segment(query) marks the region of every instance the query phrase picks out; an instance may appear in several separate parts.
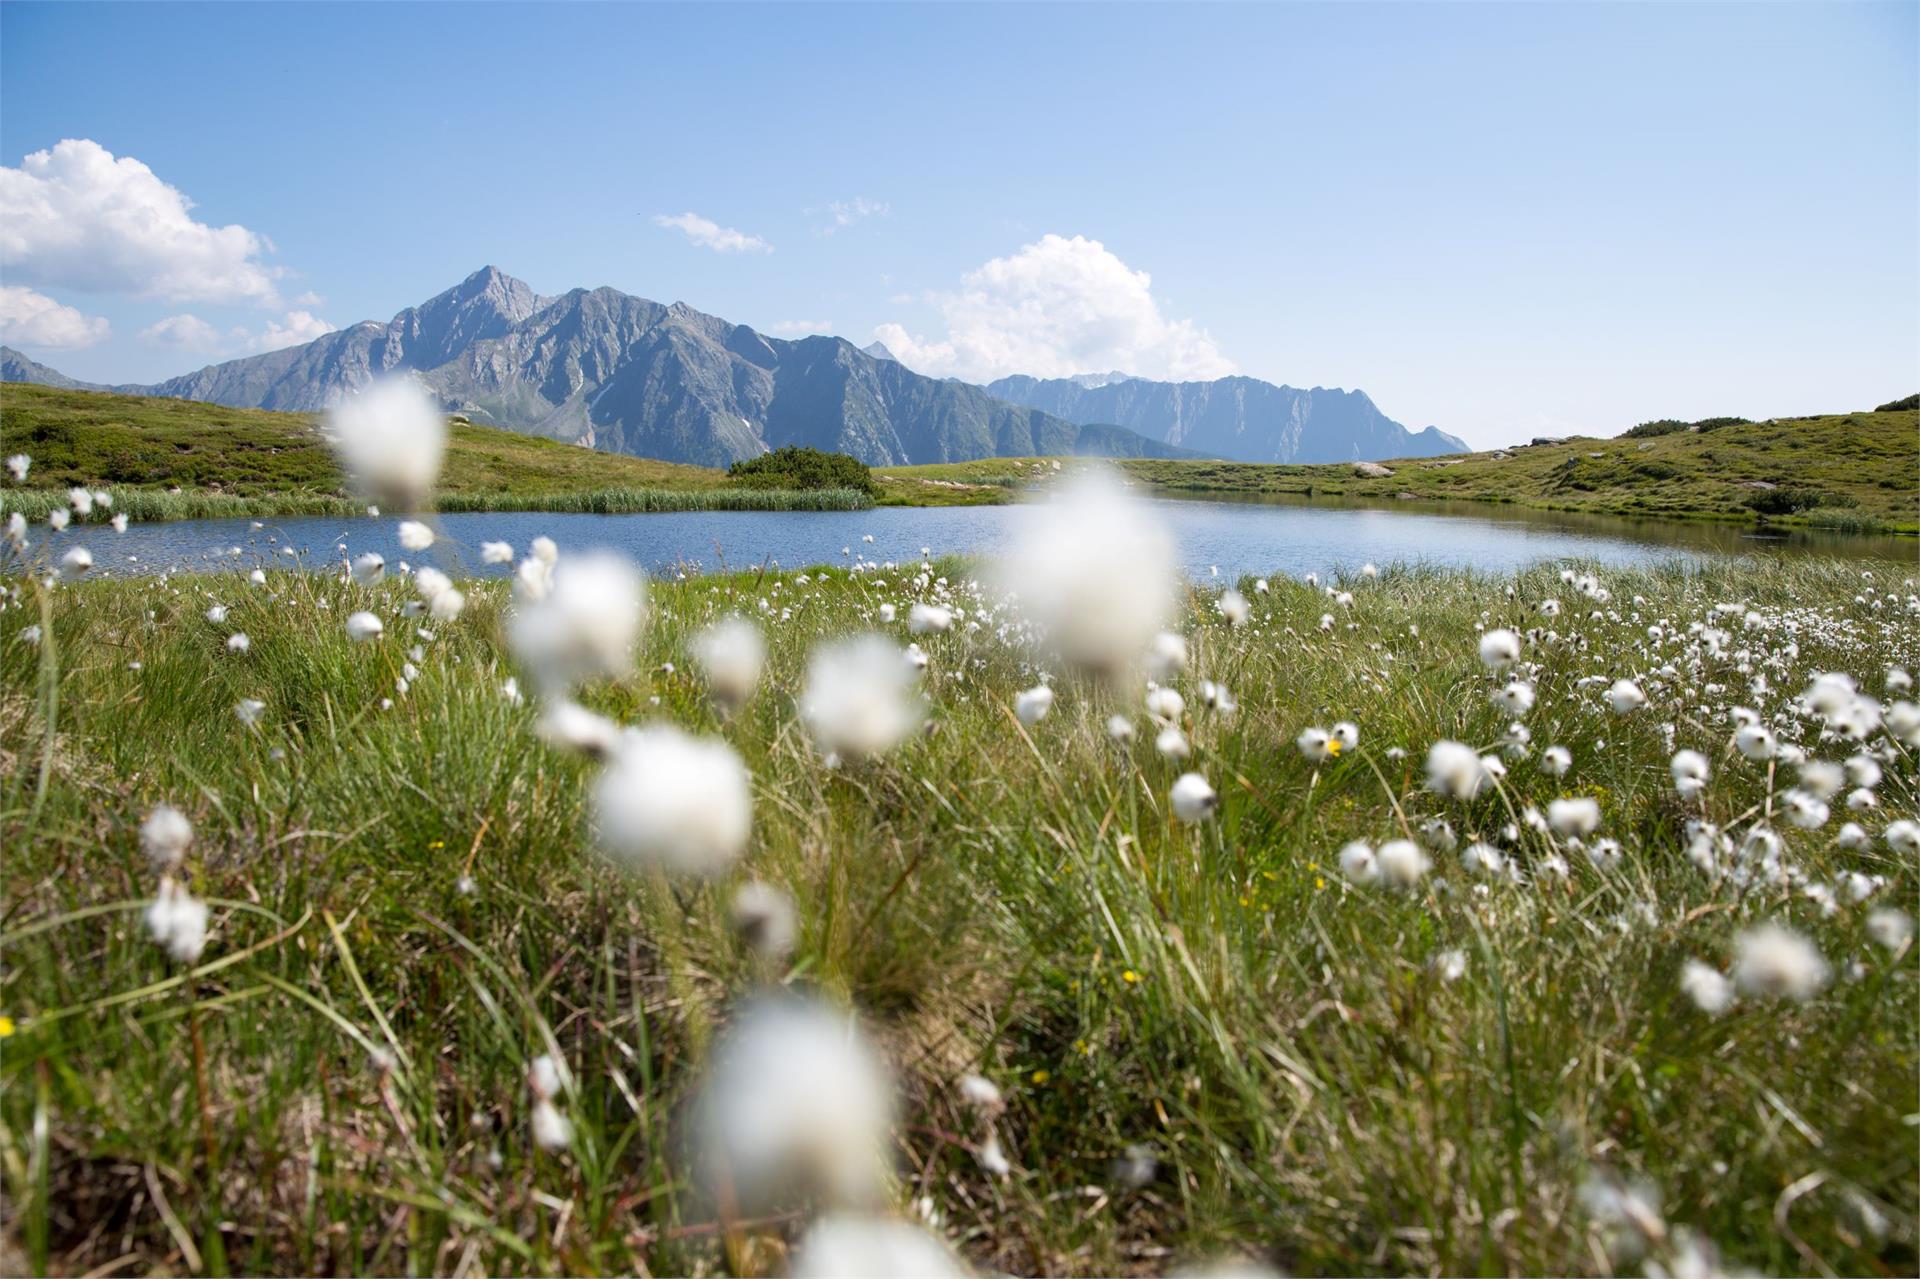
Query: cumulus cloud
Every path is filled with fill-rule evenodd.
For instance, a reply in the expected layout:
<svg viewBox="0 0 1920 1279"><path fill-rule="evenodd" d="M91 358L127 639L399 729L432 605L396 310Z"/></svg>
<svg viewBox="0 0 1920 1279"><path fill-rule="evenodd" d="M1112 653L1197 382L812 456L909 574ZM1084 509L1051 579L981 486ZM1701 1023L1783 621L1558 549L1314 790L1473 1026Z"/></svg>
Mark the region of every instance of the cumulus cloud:
<svg viewBox="0 0 1920 1279"><path fill-rule="evenodd" d="M773 247L760 237L722 226L691 211L678 215L657 214L652 221L661 228L681 231L692 244L722 253L771 253Z"/></svg>
<svg viewBox="0 0 1920 1279"><path fill-rule="evenodd" d="M136 158L114 155L90 139L68 139L26 157L19 168L0 167L0 264L16 279L37 285L190 302L278 304L275 280L283 271L260 260L273 247L264 237L238 224L216 227L192 218L193 202Z"/></svg>
<svg viewBox="0 0 1920 1279"><path fill-rule="evenodd" d="M166 317L140 332L140 340L149 346L208 355L227 356L251 352L266 352L306 343L333 330L334 326L306 311L288 311L282 320L270 320L259 331L237 326L224 332L191 313Z"/></svg>
<svg viewBox="0 0 1920 1279"><path fill-rule="evenodd" d="M800 335L829 333L833 324L828 320L790 319L776 322L771 327L772 332L784 335Z"/></svg>
<svg viewBox="0 0 1920 1279"><path fill-rule="evenodd" d="M888 202L870 200L862 196L856 196L848 201L834 201L829 203L826 210L831 219L830 223L820 229L820 234L829 235L870 217L885 217L891 211Z"/></svg>
<svg viewBox="0 0 1920 1279"><path fill-rule="evenodd" d="M0 286L0 342L53 349L75 349L90 346L107 338L110 333L110 324L104 317L92 317L28 288L17 286Z"/></svg>
<svg viewBox="0 0 1920 1279"><path fill-rule="evenodd" d="M268 321L263 331L252 340L254 348L261 351L269 351L307 343L334 330L335 326L305 310L294 310L286 313L282 321Z"/></svg>
<svg viewBox="0 0 1920 1279"><path fill-rule="evenodd" d="M1097 240L1048 234L1009 256L994 259L964 276L959 291L926 296L945 324L945 335L918 337L896 322L877 326L875 334L904 364L924 373L982 382L1020 372L1046 378L1114 371L1149 377L1202 380L1229 375L1236 370L1207 333L1191 321L1167 319L1152 294L1149 274L1133 270Z"/></svg>

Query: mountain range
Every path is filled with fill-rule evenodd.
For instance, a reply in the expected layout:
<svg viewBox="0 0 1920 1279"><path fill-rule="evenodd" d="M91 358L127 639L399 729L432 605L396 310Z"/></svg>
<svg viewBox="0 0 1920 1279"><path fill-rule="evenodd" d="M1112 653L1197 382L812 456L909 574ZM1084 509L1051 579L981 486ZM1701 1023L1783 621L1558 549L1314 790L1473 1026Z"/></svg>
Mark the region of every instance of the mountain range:
<svg viewBox="0 0 1920 1279"><path fill-rule="evenodd" d="M1466 450L1463 444L1432 429L1415 435L1383 416L1362 392L1293 390L1242 377L1211 383L1160 383L1137 378L1005 379L987 388L915 373L878 342L863 350L838 337L774 338L679 304L664 305L607 288L579 289L548 298L491 266L387 322L365 321L295 347L220 363L157 384L106 386L79 382L8 348L0 348L0 380L197 400L238 407L312 412L383 373L410 371L436 392L445 406L476 421L629 455L721 466L786 444L846 452L874 465L960 461L996 456L1081 454L1160 458L1209 456L1253 460L1313 461L1421 455Z"/></svg>

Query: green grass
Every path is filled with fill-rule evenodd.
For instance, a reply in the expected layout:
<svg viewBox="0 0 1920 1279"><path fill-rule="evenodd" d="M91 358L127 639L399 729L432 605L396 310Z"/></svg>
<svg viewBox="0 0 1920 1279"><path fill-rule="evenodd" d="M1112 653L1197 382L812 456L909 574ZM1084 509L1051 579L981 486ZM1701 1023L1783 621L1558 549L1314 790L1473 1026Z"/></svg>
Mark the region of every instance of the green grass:
<svg viewBox="0 0 1920 1279"><path fill-rule="evenodd" d="M1901 410L1776 420L1644 438L1590 439L1454 457L1389 461L1390 477L1363 477L1350 464L1280 465L1182 460L1128 459L1117 464L1129 475L1159 493L1389 501L1459 501L1640 518L1762 522L1750 503L1770 485L1818 497L1815 505L1794 515L1765 518L1774 523L1849 532L1913 532L1920 528L1920 412ZM1051 465L1040 459L994 459L978 462L877 470L886 501L905 505L1015 501L1020 488L1050 478Z"/></svg>
<svg viewBox="0 0 1920 1279"><path fill-rule="evenodd" d="M114 494L115 508L135 519L340 515L363 512L311 415L231 408L196 402L6 384L0 387L0 454L27 453L33 462L25 488L4 481L6 507L37 518L64 502L64 491L71 486L104 487ZM717 470L612 454L518 433L455 423L437 492L439 510L521 510L616 513L674 510L858 510L871 500L844 490L797 492L752 487Z"/></svg>
<svg viewBox="0 0 1920 1279"><path fill-rule="evenodd" d="M1849 670L1877 693L1887 663L1920 664L1920 634L1902 607L1857 602L1866 584L1894 592L1912 568L1785 558L1604 574L1613 602L1593 607L1546 568L1508 579L1390 569L1322 632L1323 594L1279 579L1246 630L1227 630L1204 592L1188 600L1189 704L1203 676L1235 690L1238 714L1188 713L1194 760L1223 795L1218 819L1190 831L1168 820L1173 765L1156 757L1139 699L1060 677L1053 716L1023 729L1009 711L1036 662L989 626L922 637L933 728L879 762L828 770L810 750L793 705L811 647L940 588L834 570L656 582L637 675L584 698L622 721L670 720L732 742L755 776L751 871L792 893L803 927L789 982L852 1002L899 1072L898 1207L926 1195L950 1239L978 1264L1022 1273L1141 1274L1228 1252L1262 1256L1294 1273L1595 1273L1618 1267L1578 1194L1595 1171L1658 1183L1664 1218L1764 1273L1913 1273L1920 1196L1911 1118L1920 1107L1920 966L1867 940L1862 905L1831 914L1788 888L1739 889L1688 864L1665 727L1715 761L1705 816L1741 830L1789 779L1729 753L1727 702L1779 710L1816 670ZM1 1010L17 1028L0 1046L0 1152L10 1270L193 1270L263 1273L714 1273L730 1264L688 1179L677 1123L714 1027L754 977L726 928L726 885L671 890L627 877L589 852L581 796L593 767L539 743L531 709L502 698L504 587L474 582L465 615L422 638L397 612L405 592L275 571L261 588L232 575L81 583L41 598L28 580L0 616ZM1434 815L1501 842L1532 869L1552 850L1546 834L1500 835L1517 809L1570 793L1597 797L1627 860L1603 872L1575 854L1570 879L1477 887L1449 855L1422 892L1349 889L1334 867L1346 839L1386 840ZM1567 745L1576 765L1562 780L1516 758L1501 793L1462 806L1422 790L1419 762L1434 739L1504 740L1474 648L1481 625L1533 626L1548 595L1570 606L1552 625L1579 644L1540 644L1532 746ZM1689 956L1725 967L1735 934L1771 917L1804 932L1845 975L1807 1004L1747 1000L1712 1020L1682 998L1675 975ZM218 903L200 966L180 971L143 935L138 904L153 891L135 827L163 799L194 820L193 891ZM754 701L723 723L691 671L689 634L733 609L769 620L769 671ZM573 1150L539 1155L529 1142L524 1063L552 1042L576 1073ZM1915 903L1912 860L1835 846L1825 831L1781 830L1810 880L1861 870L1890 879L1874 902ZM1011 1178L982 1173L952 1084L973 1069L1001 1084ZM1303 726L1355 719L1361 748L1316 770L1291 745ZM1869 829L1916 812L1915 758L1894 748ZM1582 679L1633 673L1655 704L1615 719ZM1157 1153L1158 1176L1128 1190L1110 1164L1135 1143ZM340 623L369 606L388 619L385 640L353 646ZM1734 628L1724 657L1689 649L1691 621ZM1118 709L1144 729L1124 751L1103 730ZM384 1083L366 1064L374 1043L403 1057ZM267 703L257 728L231 712L243 696ZM1457 948L1466 974L1444 981L1435 958ZM415 643L419 673L403 696L394 684ZM1729 600L1756 612L1754 628L1712 610ZM1646 650L1656 619L1682 637Z"/></svg>

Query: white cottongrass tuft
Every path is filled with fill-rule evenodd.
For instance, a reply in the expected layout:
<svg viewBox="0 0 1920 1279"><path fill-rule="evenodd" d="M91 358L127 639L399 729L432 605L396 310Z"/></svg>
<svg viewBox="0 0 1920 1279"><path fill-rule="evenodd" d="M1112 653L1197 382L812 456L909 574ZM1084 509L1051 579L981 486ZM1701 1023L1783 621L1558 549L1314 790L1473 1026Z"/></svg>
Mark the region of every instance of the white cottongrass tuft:
<svg viewBox="0 0 1920 1279"><path fill-rule="evenodd" d="M80 578L93 568L94 560L91 551L84 547L72 547L61 556L59 563L60 576L69 580Z"/></svg>
<svg viewBox="0 0 1920 1279"><path fill-rule="evenodd" d="M1118 744L1125 745L1130 743L1135 739L1136 731L1132 721L1124 715L1116 713L1107 720L1106 729L1109 739Z"/></svg>
<svg viewBox="0 0 1920 1279"><path fill-rule="evenodd" d="M1031 508L1023 532L1013 550L999 561L994 573L1002 589L1015 594L1021 612L1037 625L1064 661L1112 677L1145 653L1175 607L1176 563L1171 538L1150 506L1126 493L1117 478L1103 471L1085 473L1062 484L1051 500Z"/></svg>
<svg viewBox="0 0 1920 1279"><path fill-rule="evenodd" d="M164 803L153 808L140 826L140 842L154 868L163 871L173 869L181 863L194 835L191 823L181 812L172 806Z"/></svg>
<svg viewBox="0 0 1920 1279"><path fill-rule="evenodd" d="M778 888L758 880L750 880L735 890L730 907L733 929L752 952L771 962L780 962L792 952L798 936L797 916L791 899Z"/></svg>
<svg viewBox="0 0 1920 1279"><path fill-rule="evenodd" d="M1806 1001L1823 989L1830 977L1830 966L1815 945L1804 936L1778 924L1765 923L1737 937L1733 977L1740 990L1752 995Z"/></svg>
<svg viewBox="0 0 1920 1279"><path fill-rule="evenodd" d="M1381 879L1388 885L1397 888L1410 888L1420 882L1432 865L1426 854L1412 840L1393 840L1380 846L1376 855Z"/></svg>
<svg viewBox="0 0 1920 1279"><path fill-rule="evenodd" d="M1317 764L1337 756L1340 749L1329 732L1322 728L1310 726L1299 733L1295 740L1296 747L1307 759Z"/></svg>
<svg viewBox="0 0 1920 1279"><path fill-rule="evenodd" d="M1354 723L1347 720L1335 723L1329 734L1334 746L1340 751L1349 752L1357 748L1359 740L1359 727Z"/></svg>
<svg viewBox="0 0 1920 1279"><path fill-rule="evenodd" d="M349 615L345 622L345 629L349 638L357 642L366 642L379 638L385 629L380 618L371 612L357 611Z"/></svg>
<svg viewBox="0 0 1920 1279"><path fill-rule="evenodd" d="M535 732L544 742L561 749L571 750L596 758L610 757L619 746L623 731L618 724L569 700L559 699L547 704L536 725Z"/></svg>
<svg viewBox="0 0 1920 1279"><path fill-rule="evenodd" d="M1516 662L1521 654L1521 641L1518 634L1509 629L1496 629L1485 632L1481 637L1478 646L1480 661L1490 669L1502 670Z"/></svg>
<svg viewBox="0 0 1920 1279"><path fill-rule="evenodd" d="M970 1272L939 1238L907 1222L884 1216L826 1215L815 1222L799 1242L791 1270L792 1279L848 1279L855 1276L895 1276L914 1279L964 1279Z"/></svg>
<svg viewBox="0 0 1920 1279"><path fill-rule="evenodd" d="M1892 907L1882 907L1870 912L1867 921L1867 932L1873 940L1890 951L1901 951L1913 937L1914 925L1912 918L1903 911Z"/></svg>
<svg viewBox="0 0 1920 1279"><path fill-rule="evenodd" d="M193 897L170 878L163 877L155 900L149 904L145 914L146 925L155 942L163 946L176 962L191 964L198 960L205 947L209 914L207 905Z"/></svg>
<svg viewBox="0 0 1920 1279"><path fill-rule="evenodd" d="M1445 796L1464 801L1476 798L1492 776L1485 760L1470 747L1457 741L1441 740L1430 748L1426 764L1428 788Z"/></svg>
<svg viewBox="0 0 1920 1279"><path fill-rule="evenodd" d="M738 709L751 697L759 681L766 654L765 642L758 627L740 616L728 616L699 633L691 642L691 653L704 675L714 700L729 711Z"/></svg>
<svg viewBox="0 0 1920 1279"><path fill-rule="evenodd" d="M662 724L627 733L591 790L594 823L600 847L612 857L636 868L689 877L711 877L726 871L743 853L753 826L750 776L734 749L722 740L697 738L674 726Z"/></svg>
<svg viewBox="0 0 1920 1279"><path fill-rule="evenodd" d="M782 994L749 1002L720 1036L714 1048L709 1075L694 1109L701 1178L713 1190L728 1189L740 1211L753 1212L794 1195L813 1196L844 1207L881 1203L885 1192L887 1143L893 1115L893 1087L885 1067L850 1018L821 1003Z"/></svg>
<svg viewBox="0 0 1920 1279"><path fill-rule="evenodd" d="M1882 837L1888 848L1896 852L1910 857L1920 853L1920 824L1906 818L1891 823L1884 829Z"/></svg>
<svg viewBox="0 0 1920 1279"><path fill-rule="evenodd" d="M251 646L250 636L243 632L237 632L226 639L225 645L228 650L235 653L245 653L249 651Z"/></svg>
<svg viewBox="0 0 1920 1279"><path fill-rule="evenodd" d="M1245 626L1251 616L1251 604L1238 590L1227 589L1216 602L1216 609L1231 627L1237 628Z"/></svg>
<svg viewBox="0 0 1920 1279"><path fill-rule="evenodd" d="M1730 1007L1735 997L1732 983L1716 969L1698 960L1690 959L1683 966L1679 979L1682 991L1702 1011L1711 1016L1718 1016Z"/></svg>
<svg viewBox="0 0 1920 1279"><path fill-rule="evenodd" d="M810 660L806 685L801 700L800 711L818 748L851 759L875 756L892 749L918 730L924 717L924 705L915 690L916 671L898 645L883 636L871 634L831 643L815 651Z"/></svg>
<svg viewBox="0 0 1920 1279"><path fill-rule="evenodd" d="M1163 631L1154 636L1147 653L1146 662L1147 673L1151 679L1160 682L1169 681L1186 669L1189 659L1189 648L1186 639L1177 633Z"/></svg>
<svg viewBox="0 0 1920 1279"><path fill-rule="evenodd" d="M1021 724L1031 727L1046 717L1054 705L1055 695L1051 687L1043 684L1020 692L1015 698L1015 713Z"/></svg>
<svg viewBox="0 0 1920 1279"><path fill-rule="evenodd" d="M350 575L355 582L363 586L375 586L385 577L385 559L378 554L369 552L361 555L353 560L350 569Z"/></svg>
<svg viewBox="0 0 1920 1279"><path fill-rule="evenodd" d="M7 457L6 466L16 482L24 482L31 466L31 458L25 454L15 454Z"/></svg>
<svg viewBox="0 0 1920 1279"><path fill-rule="evenodd" d="M908 626L910 633L918 635L944 632L950 629L953 619L952 611L946 607L917 602L910 607Z"/></svg>
<svg viewBox="0 0 1920 1279"><path fill-rule="evenodd" d="M1184 712L1186 702L1179 692L1169 687L1161 686L1149 690L1145 699L1146 708L1154 718L1164 723L1178 723Z"/></svg>
<svg viewBox="0 0 1920 1279"><path fill-rule="evenodd" d="M542 598L522 601L508 624L508 640L538 688L550 692L562 692L585 680L604 676L618 678L632 671L633 651L645 614L647 592L644 575L625 558L609 553L591 553L568 559L553 569L550 588Z"/></svg>
<svg viewBox="0 0 1920 1279"><path fill-rule="evenodd" d="M1646 695L1634 681L1623 678L1615 681L1607 691L1605 698L1611 710L1617 715L1624 715L1645 705L1647 700Z"/></svg>
<svg viewBox="0 0 1920 1279"><path fill-rule="evenodd" d="M1601 810L1597 801L1587 796L1552 800L1547 807L1547 823L1559 835L1583 838L1597 831L1601 818Z"/></svg>
<svg viewBox="0 0 1920 1279"><path fill-rule="evenodd" d="M1562 777L1570 770L1573 761L1571 753L1565 746L1554 745L1547 748L1542 754L1539 766L1543 772L1555 777Z"/></svg>
<svg viewBox="0 0 1920 1279"><path fill-rule="evenodd" d="M1491 700L1512 717L1519 718L1528 714L1535 704L1536 696L1534 685L1524 680L1515 679L1491 693Z"/></svg>
<svg viewBox="0 0 1920 1279"><path fill-rule="evenodd" d="M489 565L497 565L510 564L515 556L510 543L495 540L483 542L480 549L480 556L483 563Z"/></svg>
<svg viewBox="0 0 1920 1279"><path fill-rule="evenodd" d="M1710 768L1708 759L1699 752L1684 748L1673 755L1670 762L1670 769L1676 792L1682 799L1695 799L1703 793L1710 778Z"/></svg>
<svg viewBox="0 0 1920 1279"><path fill-rule="evenodd" d="M1201 774L1189 772L1178 778L1171 789L1170 800L1175 816L1184 824L1193 825L1205 820L1212 815L1218 804L1218 795Z"/></svg>
<svg viewBox="0 0 1920 1279"><path fill-rule="evenodd" d="M406 519L397 525L397 537L402 547L409 552L420 552L429 549L435 541L435 533L426 523Z"/></svg>
<svg viewBox="0 0 1920 1279"><path fill-rule="evenodd" d="M406 510L422 505L431 492L443 462L447 439L447 422L438 406L423 388L405 377L391 377L372 383L360 392L341 398L327 414L326 426L332 445L355 482L368 498Z"/></svg>
<svg viewBox="0 0 1920 1279"><path fill-rule="evenodd" d="M1778 743L1773 733L1766 726L1756 723L1744 724L1737 729L1734 741L1736 748L1743 757L1756 762L1766 761L1778 753Z"/></svg>
<svg viewBox="0 0 1920 1279"><path fill-rule="evenodd" d="M1356 840L1348 843L1340 850L1338 861L1342 874L1351 882L1358 885L1371 885L1379 879L1380 871L1374 850L1364 842Z"/></svg>

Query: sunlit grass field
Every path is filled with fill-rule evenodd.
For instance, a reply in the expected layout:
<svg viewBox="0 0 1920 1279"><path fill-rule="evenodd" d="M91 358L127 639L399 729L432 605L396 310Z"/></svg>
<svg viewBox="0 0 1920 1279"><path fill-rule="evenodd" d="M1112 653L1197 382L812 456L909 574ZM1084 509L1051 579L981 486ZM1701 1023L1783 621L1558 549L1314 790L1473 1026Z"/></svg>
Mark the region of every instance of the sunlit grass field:
<svg viewBox="0 0 1920 1279"><path fill-rule="evenodd" d="M1141 682L1102 683L1052 663L957 561L654 582L635 675L583 689L582 704L628 725L663 720L730 742L752 774L753 831L742 869L706 884L636 877L594 853L583 796L599 765L544 743L503 637L509 588L471 581L458 619L406 618L406 580L366 587L325 571L59 584L12 578L0 620L0 826L6 890L0 933L0 1142L7 1272L780 1273L810 1217L800 1201L741 1222L695 1186L685 1116L711 1046L744 993L769 980L845 1003L893 1068L900 1095L886 1211L926 1229L983 1271L1150 1274L1240 1257L1295 1273L1670 1273L1705 1258L1769 1273L1913 1274L1916 1263L1920 1033L1914 948L1885 908L1914 908L1917 866L1882 834L1920 808L1913 748L1876 729L1865 743L1834 741L1794 702L1817 672L1844 671L1889 707L1888 668L1920 666L1912 567L1797 559L1599 573L1600 599L1545 566L1511 578L1394 570L1335 583L1239 582L1251 616L1235 628L1206 588L1184 595L1186 760L1162 758ZM919 646L927 727L889 754L828 767L796 712L809 654L824 640L870 629ZM1732 748L1736 704L1820 760L1877 754L1875 803L1807 831L1781 817L1795 768ZM1831 977L1804 1001L1747 988L1716 1017L1682 992L1688 959L1727 972L1739 938L1771 920L1812 941ZM198 961L174 964L142 926L154 886L137 827L160 801L180 807L198 832L181 874L213 914ZM751 701L722 717L689 650L695 631L733 612L765 630L768 663ZM750 873L791 895L800 929L790 960L765 970L732 934L731 886ZM528 1060L546 1052L566 1063L571 1142L542 1151L529 1131ZM1419 839L1433 870L1400 891L1343 876L1343 844ZM1537 701L1514 733L1477 644L1492 627L1519 632ZM1498 756L1506 773L1468 802L1429 790L1423 763L1442 738ZM1618 859L1592 856L1528 812L1568 796L1595 798ZM1006 1098L992 1130L1011 1167L997 1176L957 1081L977 1071ZM1176 821L1168 793L1191 770L1219 792L1210 820ZM1668 764L1677 746L1701 751L1712 777L1698 801L1678 798ZM1711 821L1732 839L1707 870L1689 854L1688 818ZM1295 739L1345 720L1359 744L1313 761ZM958 609L950 630L907 633L914 601ZM1023 724L1015 695L1049 679L1052 713ZM1617 715L1605 699L1616 678L1635 679L1648 704ZM360 609L385 622L380 639L355 644L342 623ZM1749 835L1760 826L1783 840L1774 876ZM1503 850L1503 870L1462 860L1477 838ZM1209 709L1202 680L1230 689L1236 710ZM1563 777L1541 768L1550 745L1572 754Z"/></svg>

